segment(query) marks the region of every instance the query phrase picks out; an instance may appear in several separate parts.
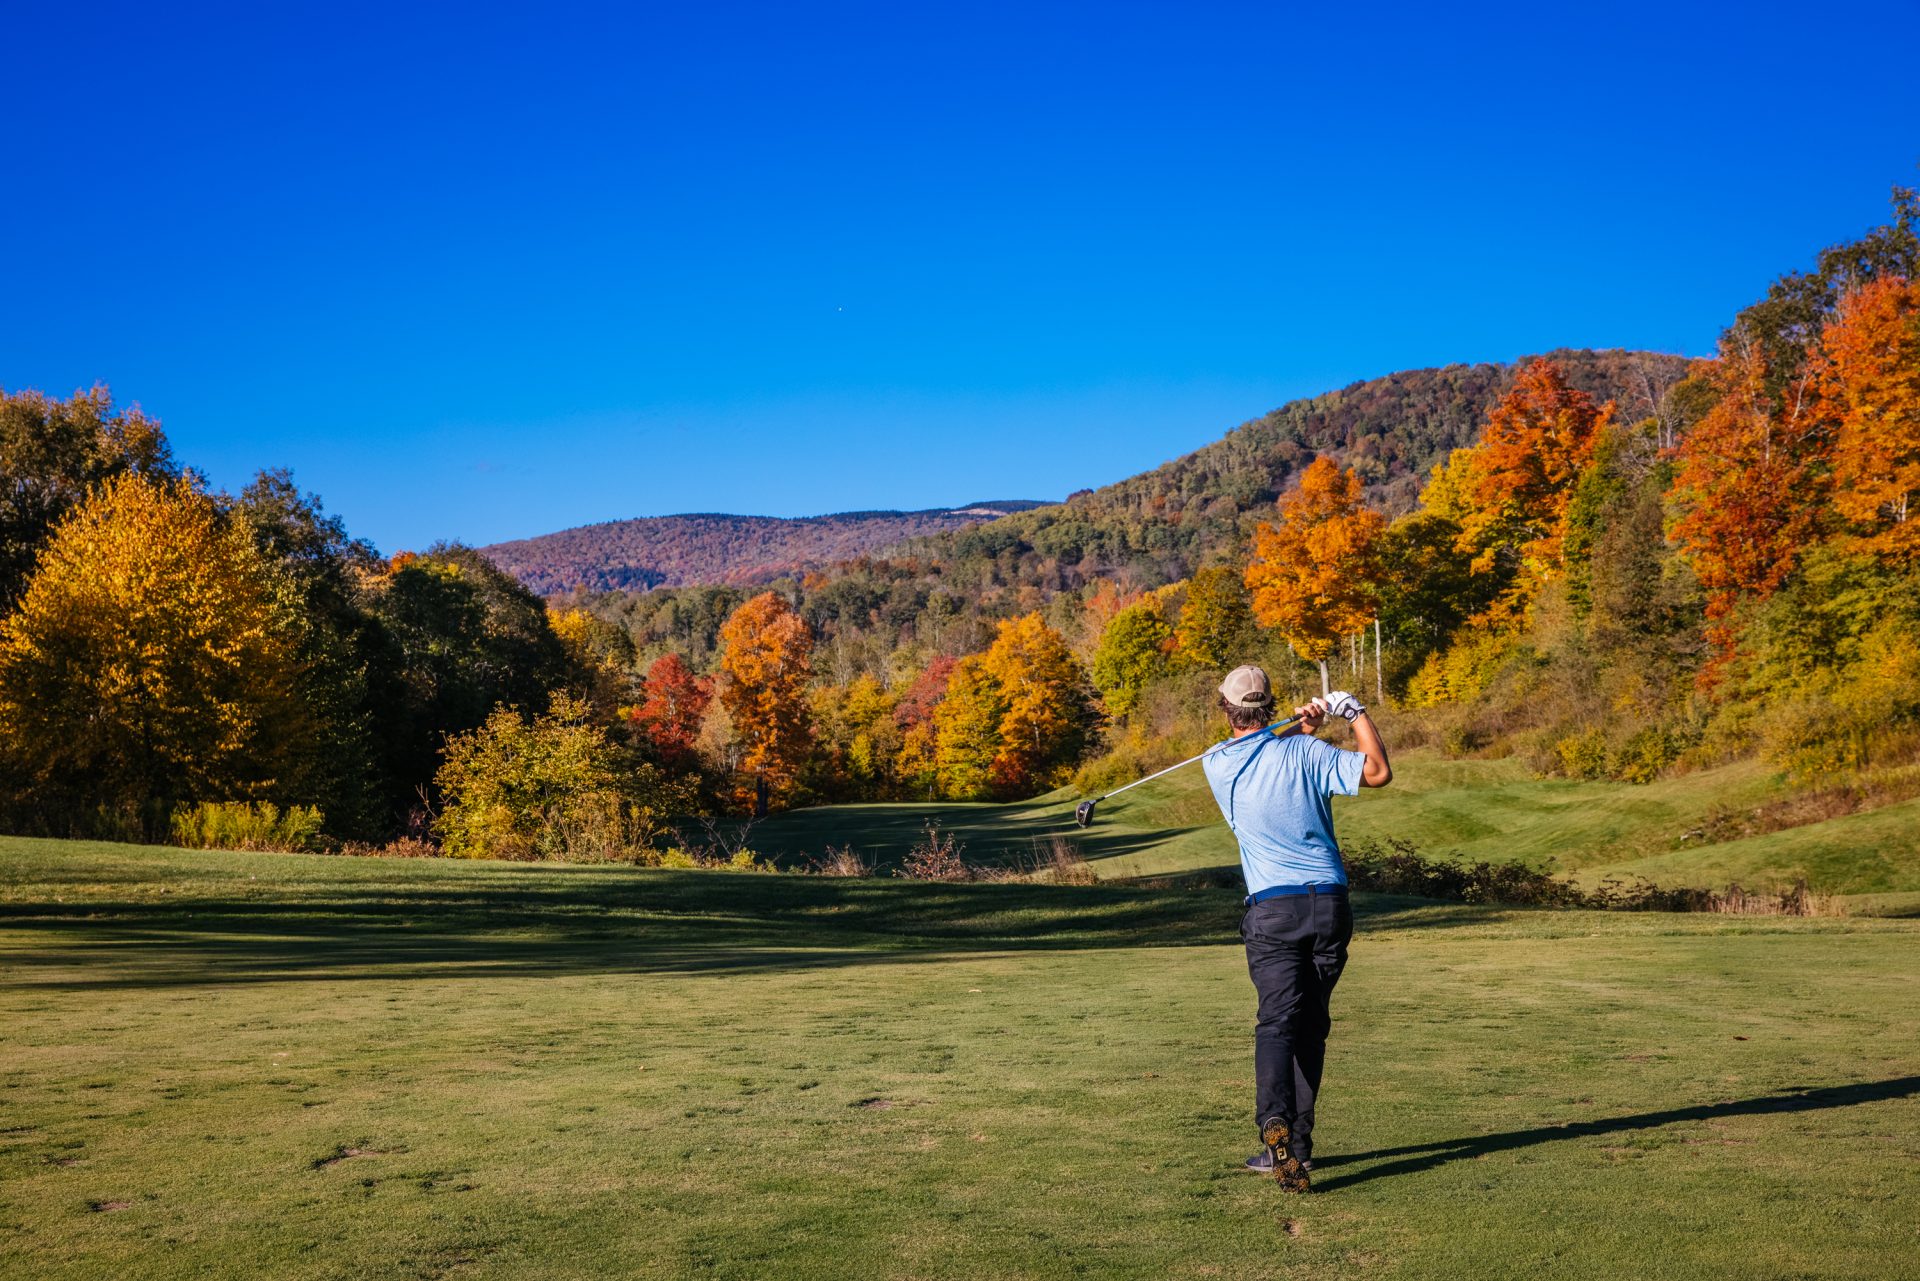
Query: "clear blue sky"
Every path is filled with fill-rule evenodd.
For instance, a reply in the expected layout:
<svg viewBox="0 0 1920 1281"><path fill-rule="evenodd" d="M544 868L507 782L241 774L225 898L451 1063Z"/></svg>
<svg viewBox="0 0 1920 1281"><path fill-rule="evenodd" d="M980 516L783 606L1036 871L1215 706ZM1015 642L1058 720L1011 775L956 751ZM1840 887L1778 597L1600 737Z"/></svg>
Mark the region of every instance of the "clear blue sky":
<svg viewBox="0 0 1920 1281"><path fill-rule="evenodd" d="M1920 2L1817 5L1404 6L1131 4L620 5L19 5L9 9L0 126L9 190L0 208L8 303L0 312L0 385L65 392L100 380L162 417L181 457L229 488L278 463L387 552L449 536L478 543L626 516L710 509L784 515L1063 494L1150 468L1287 399L1402 368L1593 344L1706 354L1724 322L1778 273L1885 218L1887 188L1918 177Z"/></svg>

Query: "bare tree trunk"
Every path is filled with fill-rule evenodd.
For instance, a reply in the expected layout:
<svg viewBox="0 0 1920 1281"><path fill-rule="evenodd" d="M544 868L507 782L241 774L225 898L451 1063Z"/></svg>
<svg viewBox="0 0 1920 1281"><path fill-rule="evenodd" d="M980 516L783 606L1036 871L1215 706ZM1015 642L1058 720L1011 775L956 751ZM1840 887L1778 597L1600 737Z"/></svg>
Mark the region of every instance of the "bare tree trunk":
<svg viewBox="0 0 1920 1281"><path fill-rule="evenodd" d="M1373 622L1375 649L1376 704L1384 704L1384 685L1381 632L1381 624L1377 615Z"/></svg>
<svg viewBox="0 0 1920 1281"><path fill-rule="evenodd" d="M1322 659L1317 661L1322 688L1323 697L1330 698L1331 692L1326 662Z"/></svg>

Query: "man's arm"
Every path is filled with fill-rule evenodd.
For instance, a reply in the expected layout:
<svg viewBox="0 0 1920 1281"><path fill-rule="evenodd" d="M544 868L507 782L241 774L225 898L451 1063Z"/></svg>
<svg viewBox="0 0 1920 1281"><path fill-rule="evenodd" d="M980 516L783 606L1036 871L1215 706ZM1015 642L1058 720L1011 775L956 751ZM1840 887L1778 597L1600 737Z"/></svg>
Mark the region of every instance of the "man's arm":
<svg viewBox="0 0 1920 1281"><path fill-rule="evenodd" d="M1376 727L1364 708L1348 693L1336 691L1324 701L1331 713L1348 719L1353 728L1357 747L1366 757L1361 779L1362 786L1383 787L1391 782L1392 772L1387 752Z"/></svg>
<svg viewBox="0 0 1920 1281"><path fill-rule="evenodd" d="M1392 781L1392 770L1386 749L1377 729L1370 716L1363 711L1351 722L1358 748L1367 757L1362 776L1362 785L1369 787L1384 787Z"/></svg>

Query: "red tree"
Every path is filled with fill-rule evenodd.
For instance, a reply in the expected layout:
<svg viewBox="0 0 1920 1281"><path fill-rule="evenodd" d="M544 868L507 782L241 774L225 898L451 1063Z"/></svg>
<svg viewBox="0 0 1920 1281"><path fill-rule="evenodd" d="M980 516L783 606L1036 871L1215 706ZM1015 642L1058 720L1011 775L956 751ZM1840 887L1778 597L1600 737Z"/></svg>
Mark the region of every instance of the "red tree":
<svg viewBox="0 0 1920 1281"><path fill-rule="evenodd" d="M953 657L942 655L933 658L928 665L908 687L896 704L893 713L896 723L904 730L931 720L935 710L946 693L950 674L958 661Z"/></svg>
<svg viewBox="0 0 1920 1281"><path fill-rule="evenodd" d="M1733 650L1734 632L1730 617L1742 598L1766 598L1784 583L1818 530L1826 488L1819 464L1821 431L1803 377L1779 397L1771 390L1769 362L1760 344L1734 334L1708 376L1721 398L1680 443L1673 493L1683 513L1671 532L1690 560L1707 597L1708 637L1724 659ZM1702 673L1710 683L1717 664Z"/></svg>
<svg viewBox="0 0 1920 1281"><path fill-rule="evenodd" d="M692 767L696 758L695 746L704 714L711 699L711 681L695 675L678 654L669 653L655 660L646 673L643 700L631 713L631 719L651 745L660 763L676 770Z"/></svg>

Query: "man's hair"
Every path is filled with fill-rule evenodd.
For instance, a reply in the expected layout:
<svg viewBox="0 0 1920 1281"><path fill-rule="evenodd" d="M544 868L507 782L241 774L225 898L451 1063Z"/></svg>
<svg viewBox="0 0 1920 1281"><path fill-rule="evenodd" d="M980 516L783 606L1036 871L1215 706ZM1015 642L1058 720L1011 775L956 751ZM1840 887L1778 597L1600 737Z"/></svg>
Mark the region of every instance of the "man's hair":
<svg viewBox="0 0 1920 1281"><path fill-rule="evenodd" d="M1262 728L1271 722L1273 706L1271 701L1249 706L1231 704L1221 697L1219 707L1226 713L1230 726L1236 730L1249 730Z"/></svg>

